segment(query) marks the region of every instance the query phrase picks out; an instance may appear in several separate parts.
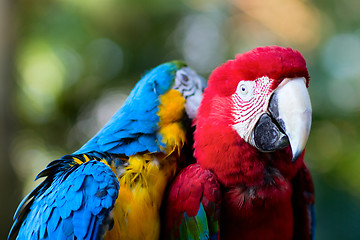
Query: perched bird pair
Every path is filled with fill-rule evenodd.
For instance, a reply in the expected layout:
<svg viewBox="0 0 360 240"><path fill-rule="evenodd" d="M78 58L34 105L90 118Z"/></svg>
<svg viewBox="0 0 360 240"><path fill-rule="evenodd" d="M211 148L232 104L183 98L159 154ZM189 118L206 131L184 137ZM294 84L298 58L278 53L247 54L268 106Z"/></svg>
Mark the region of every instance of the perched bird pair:
<svg viewBox="0 0 360 240"><path fill-rule="evenodd" d="M76 152L51 162L36 178L47 177L22 202L15 214L13 227L10 232L9 239L236 239L313 239L313 189L311 177L304 163L304 148L309 134L311 122L311 105L307 89L309 77L305 62L300 53L289 48L273 47L263 47L240 55L214 70L209 79L208 86L203 94L205 81L183 63L175 61L163 64L148 72L138 83L122 107L103 128L92 139ZM195 161L192 156L192 118L196 127L194 135Z"/></svg>

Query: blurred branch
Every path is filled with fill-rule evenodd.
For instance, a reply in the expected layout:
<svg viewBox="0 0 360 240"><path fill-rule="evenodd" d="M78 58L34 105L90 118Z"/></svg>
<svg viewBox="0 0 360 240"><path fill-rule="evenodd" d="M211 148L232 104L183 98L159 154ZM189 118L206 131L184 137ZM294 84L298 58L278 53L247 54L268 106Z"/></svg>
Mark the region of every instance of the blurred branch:
<svg viewBox="0 0 360 240"><path fill-rule="evenodd" d="M13 137L14 129L14 119L11 100L14 86L14 78L13 74L14 70L14 50L15 46L14 21L14 0L1 0L0 3L0 87L0 158L0 190L1 194L0 203L1 208L0 215L0 239L5 239L11 225L12 221L11 217L18 203L19 195L18 180L10 163L10 148Z"/></svg>

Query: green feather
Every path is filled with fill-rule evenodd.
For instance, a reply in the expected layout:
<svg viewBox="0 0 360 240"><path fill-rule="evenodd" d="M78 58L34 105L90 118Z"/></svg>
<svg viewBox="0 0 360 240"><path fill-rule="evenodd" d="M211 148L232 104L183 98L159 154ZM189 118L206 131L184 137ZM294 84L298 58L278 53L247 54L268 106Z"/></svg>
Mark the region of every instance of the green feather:
<svg viewBox="0 0 360 240"><path fill-rule="evenodd" d="M184 212L184 217L181 223L179 231L179 235L180 239L206 240L209 239L209 230L207 218L205 211L202 204L201 203L197 214L197 215L193 217L188 216L188 214Z"/></svg>
<svg viewBox="0 0 360 240"><path fill-rule="evenodd" d="M178 70L184 67L187 67L187 64L185 62L177 60L175 60L171 62L176 66L177 70Z"/></svg>
<svg viewBox="0 0 360 240"><path fill-rule="evenodd" d="M208 223L209 227L210 239L218 239L219 225L218 220L215 220L213 216L208 216Z"/></svg>

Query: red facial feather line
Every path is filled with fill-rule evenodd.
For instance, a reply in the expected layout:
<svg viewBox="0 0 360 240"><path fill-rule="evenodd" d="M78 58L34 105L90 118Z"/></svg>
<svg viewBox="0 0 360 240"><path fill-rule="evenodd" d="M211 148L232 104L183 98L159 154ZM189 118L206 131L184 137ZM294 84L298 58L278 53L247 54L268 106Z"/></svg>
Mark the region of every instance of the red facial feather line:
<svg viewBox="0 0 360 240"><path fill-rule="evenodd" d="M254 95L251 99L247 100L243 100L236 91L232 97L234 105L234 112L233 114L235 119L235 123L242 122L243 122L250 118L252 114L253 114L259 110L266 102L271 91L271 84L268 84L272 81L266 77L262 77L256 81L256 85L254 89Z"/></svg>
<svg viewBox="0 0 360 240"><path fill-rule="evenodd" d="M233 123L234 121L233 127L244 140L248 142L250 138L251 134L251 129L253 129L257 121L263 113L267 112L267 107L270 96L273 89L273 80L265 76L255 79L254 89L251 89L252 93L251 97L248 99L242 99L241 94L236 91L232 96L233 107L232 109ZM238 83L241 84L241 82L248 82L246 81L242 81Z"/></svg>

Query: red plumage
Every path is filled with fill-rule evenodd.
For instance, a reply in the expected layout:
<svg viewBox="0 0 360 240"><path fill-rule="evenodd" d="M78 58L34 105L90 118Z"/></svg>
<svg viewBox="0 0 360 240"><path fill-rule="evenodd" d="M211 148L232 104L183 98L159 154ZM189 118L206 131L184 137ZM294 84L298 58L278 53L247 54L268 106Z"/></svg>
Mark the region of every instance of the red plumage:
<svg viewBox="0 0 360 240"><path fill-rule="evenodd" d="M272 158L268 156L279 155L279 158L284 160L277 163L279 168L284 169L284 174L289 178L293 177L303 162L298 160L295 167L291 162L291 152L290 147L284 150L273 153L262 153L239 137L232 127L234 123L231 113L231 95L235 92L237 85L240 80L254 80L257 78L265 76L276 80L277 85L272 86L273 90L286 77L305 77L309 82L309 75L307 70L305 61L300 53L289 48L285 48L274 46L270 47L257 48L249 52L238 55L235 60L230 60L214 70L209 79L208 86L205 90L203 100L198 112L196 123L196 129L194 137L195 141L195 157L202 167L214 171L224 186L244 182L248 185L259 184L262 180L262 174L264 170L264 159Z"/></svg>
<svg viewBox="0 0 360 240"><path fill-rule="evenodd" d="M271 87L273 91L281 82L285 78L304 77L308 86L309 76L304 59L300 53L289 48L273 46L255 49L249 52L236 56L236 59L228 61L213 71L209 79L197 117L194 138L195 157L199 165L196 169L213 173L221 187L221 197L215 198L209 201L218 204L221 200L220 239L272 239L276 240L289 239L311 239L311 220L308 216L308 205L313 203L313 188L311 179L304 162L304 151L296 162L292 163L292 152L290 146L273 152L262 152L242 139L233 127L232 104L231 96L236 91L239 80L246 80L251 81L264 76L274 80ZM196 214L205 189L201 188L204 178L190 172L195 170L186 169L175 182L169 195L168 218L176 216L185 211L189 214ZM197 197L192 198L184 193L176 193L180 185L186 186L181 190ZM193 191L199 191L200 195L195 195ZM206 194L207 198L211 198L211 194Z"/></svg>
<svg viewBox="0 0 360 240"><path fill-rule="evenodd" d="M305 60L299 52L289 48L284 48L277 46L273 46L271 47L261 47L242 54L238 54L234 60L230 60L214 70L210 76L207 91L213 91L222 96L228 96L234 93L239 80L254 80L260 77L267 76L273 79L278 80L277 83L281 82L286 77L290 78L297 77L305 77L308 85L309 80L309 76Z"/></svg>
<svg viewBox="0 0 360 240"><path fill-rule="evenodd" d="M167 236L173 235L176 239L179 235L178 231L182 220L183 213L186 213L188 216L193 217L197 214L201 203L202 203L208 215L214 216L216 220L220 220L221 196L221 188L216 176L211 171L202 169L198 164L193 164L181 171L176 179L172 184L168 196L166 208L165 239L170 238Z"/></svg>

